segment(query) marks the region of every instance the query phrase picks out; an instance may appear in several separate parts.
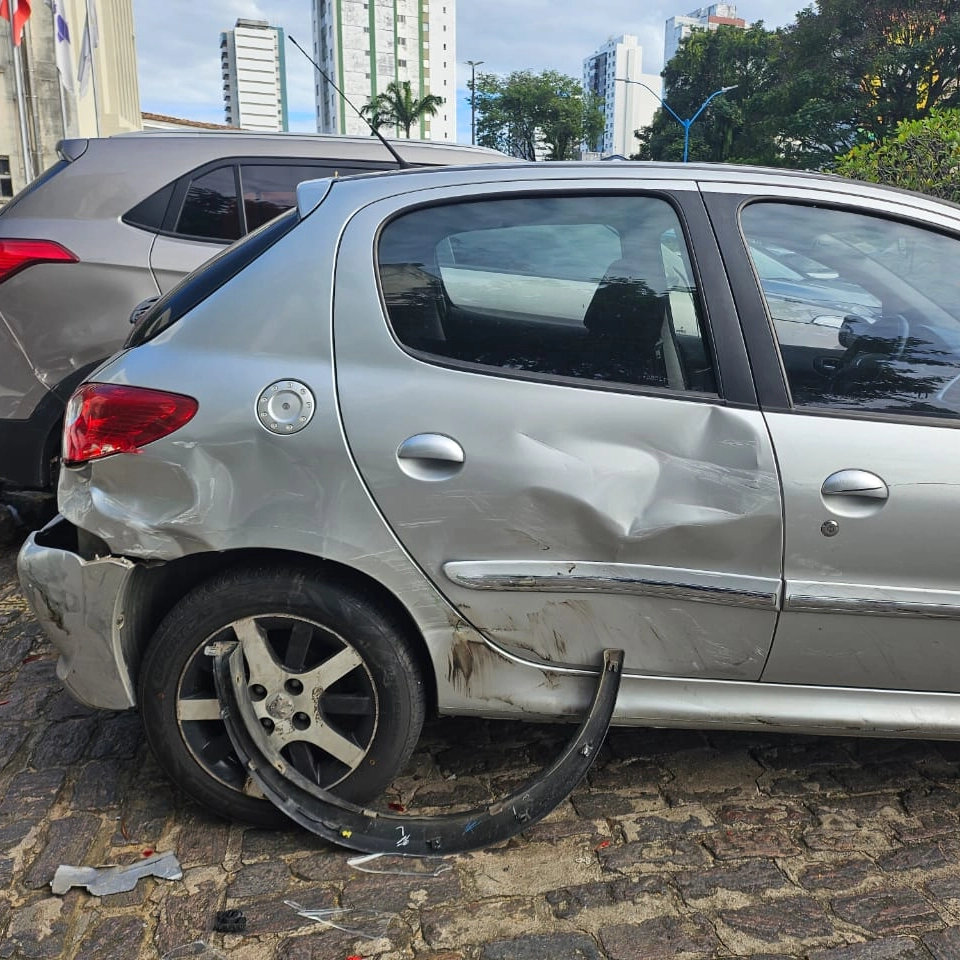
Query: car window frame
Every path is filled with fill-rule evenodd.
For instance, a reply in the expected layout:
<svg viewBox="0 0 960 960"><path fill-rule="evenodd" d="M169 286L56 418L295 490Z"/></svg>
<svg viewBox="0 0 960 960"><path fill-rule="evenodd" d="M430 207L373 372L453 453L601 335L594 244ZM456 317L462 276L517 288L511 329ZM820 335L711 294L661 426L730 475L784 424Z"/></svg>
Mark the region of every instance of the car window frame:
<svg viewBox="0 0 960 960"><path fill-rule="evenodd" d="M717 242L698 185L684 180L666 187L624 179L611 183L600 182L554 181L535 188L519 182L497 192L485 190L407 202L382 219L372 241L373 272L377 286L384 326L397 349L425 364L498 378L526 380L545 384L616 393L657 396L744 409L758 409L758 401L741 330L730 322L736 317L732 295ZM379 272L377 254L383 230L396 219L421 208L458 202L549 196L597 196L633 194L658 198L668 202L677 218L687 247L687 256L699 298L701 326L717 382L717 393L704 393L658 386L590 380L502 368L444 357L408 347L399 340L390 323Z"/></svg>
<svg viewBox="0 0 960 960"><path fill-rule="evenodd" d="M926 211L904 204L896 194L882 199L846 196L838 192L801 187L786 190L762 187L749 192L743 188L732 190L722 185L712 191L704 184L704 197L713 227L721 248L749 356L761 408L766 412L867 421L890 422L960 430L960 415L956 418L919 415L886 410L870 410L794 404L776 333L758 277L753 266L741 225L742 210L755 203L782 203L836 210L866 216L878 216L915 228L942 234L960 243L960 214L945 203L936 218L924 216Z"/></svg>
<svg viewBox="0 0 960 960"><path fill-rule="evenodd" d="M173 189L163 218L158 228L152 228L155 235L192 242L224 246L234 241L185 234L175 229L191 184L195 180L217 169L232 165L240 212L241 239L249 233L246 216L242 201L240 167L245 164L261 166L311 166L317 169L316 180L331 176L346 165L350 166L350 175L357 173L369 173L397 169L395 161L365 160L303 156L294 157L289 156L232 155L211 160L192 169L172 181ZM168 188L168 183L155 192Z"/></svg>

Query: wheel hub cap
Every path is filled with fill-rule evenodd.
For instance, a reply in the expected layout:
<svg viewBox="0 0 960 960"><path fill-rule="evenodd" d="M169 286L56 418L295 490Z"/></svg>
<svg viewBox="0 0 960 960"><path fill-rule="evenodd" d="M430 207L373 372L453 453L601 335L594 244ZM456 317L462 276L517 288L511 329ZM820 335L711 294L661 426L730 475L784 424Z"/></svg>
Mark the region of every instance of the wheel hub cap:
<svg viewBox="0 0 960 960"><path fill-rule="evenodd" d="M292 718L295 712L295 704L289 697L278 693L269 699L266 704L266 710L270 717L276 720L288 720Z"/></svg>

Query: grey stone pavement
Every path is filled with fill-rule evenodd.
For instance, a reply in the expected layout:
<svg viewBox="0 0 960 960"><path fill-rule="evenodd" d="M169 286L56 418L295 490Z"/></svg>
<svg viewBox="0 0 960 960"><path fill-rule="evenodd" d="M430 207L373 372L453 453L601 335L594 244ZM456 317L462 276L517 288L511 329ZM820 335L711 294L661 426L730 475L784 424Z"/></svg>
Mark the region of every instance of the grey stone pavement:
<svg viewBox="0 0 960 960"><path fill-rule="evenodd" d="M219 821L183 798L160 773L144 745L136 715L98 714L73 704L55 681L53 653L25 607L14 576L15 548L0 548L0 958L64 958L68 960L146 960L190 956L244 960L586 960L676 957L835 960L943 960L960 956L960 746L930 742L830 739L753 734L613 730L588 779L550 818L497 848L447 859L439 876L374 875L348 865L349 854L297 829L271 833ZM496 798L553 757L568 728L444 719L431 725L413 761L387 798L408 808L443 810ZM48 886L57 865L128 864L150 851L174 850L185 868L182 881L142 880L133 892L97 898L78 888L55 897ZM243 909L248 925L243 935L211 932L217 910ZM300 918L285 900L325 911L346 931ZM382 869L419 866L394 860Z"/></svg>

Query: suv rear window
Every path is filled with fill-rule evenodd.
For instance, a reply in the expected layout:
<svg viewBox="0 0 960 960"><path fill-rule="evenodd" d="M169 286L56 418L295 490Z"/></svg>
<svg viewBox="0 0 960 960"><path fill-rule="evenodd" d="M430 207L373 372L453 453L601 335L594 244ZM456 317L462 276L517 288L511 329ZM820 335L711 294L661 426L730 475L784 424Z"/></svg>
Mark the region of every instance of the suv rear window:
<svg viewBox="0 0 960 960"><path fill-rule="evenodd" d="M242 231L234 165L230 165L210 171L191 181L174 231L181 236L231 241L239 239Z"/></svg>
<svg viewBox="0 0 960 960"><path fill-rule="evenodd" d="M240 241L229 246L187 277L143 313L127 340L124 347L135 347L152 339L171 326L223 285L290 231L299 221L298 211L293 208L249 234Z"/></svg>

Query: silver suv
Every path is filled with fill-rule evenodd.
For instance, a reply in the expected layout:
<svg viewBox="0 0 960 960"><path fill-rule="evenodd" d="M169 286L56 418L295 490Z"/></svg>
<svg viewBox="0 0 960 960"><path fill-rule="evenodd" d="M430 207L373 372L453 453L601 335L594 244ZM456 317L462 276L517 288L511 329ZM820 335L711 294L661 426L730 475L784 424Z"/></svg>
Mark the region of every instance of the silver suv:
<svg viewBox="0 0 960 960"><path fill-rule="evenodd" d="M162 294L223 247L292 206L298 181L397 168L386 148L374 138L247 134L239 132L143 133L61 142L59 161L0 210L0 451L0 500L14 490L48 491L55 476L64 404L78 383L125 340L131 311L142 301ZM492 162L507 158L493 150L404 140L395 145L410 165Z"/></svg>
<svg viewBox="0 0 960 960"><path fill-rule="evenodd" d="M191 276L143 315L128 345L69 401L57 522L29 538L19 557L24 594L61 652L58 673L77 698L100 707L141 709L147 736L171 777L197 799L224 813L261 821L278 816L259 792L291 814L312 810L319 787L362 801L382 790L411 751L425 713L561 719L584 714L616 651L624 653L615 723L960 739L960 537L955 529L960 471L960 207L826 176L732 167L559 163L418 170L300 184L297 205ZM767 250L782 264L815 264L816 290L800 273L772 288ZM528 823L529 796L495 807ZM450 849L481 822L471 817L457 838L426 833ZM344 813L314 818L360 835ZM813 292L830 323L808 323ZM595 738L564 756L595 756ZM803 286L797 321L783 314Z"/></svg>

